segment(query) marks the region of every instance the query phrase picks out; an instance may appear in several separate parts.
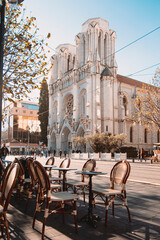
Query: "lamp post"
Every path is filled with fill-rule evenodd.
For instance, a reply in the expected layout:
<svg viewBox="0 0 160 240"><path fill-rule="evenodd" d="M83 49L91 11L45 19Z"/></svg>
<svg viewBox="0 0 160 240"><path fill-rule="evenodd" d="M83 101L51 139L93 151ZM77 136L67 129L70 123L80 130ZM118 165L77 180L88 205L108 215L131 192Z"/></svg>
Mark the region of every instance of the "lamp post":
<svg viewBox="0 0 160 240"><path fill-rule="evenodd" d="M4 45L4 33L5 29L4 25L5 15L5 9L6 1L10 4L19 4L25 0L0 0L0 149L1 147L1 137L2 133L1 135L2 129L2 101L3 97L2 99L3 90L2 92L3 82L3 61Z"/></svg>

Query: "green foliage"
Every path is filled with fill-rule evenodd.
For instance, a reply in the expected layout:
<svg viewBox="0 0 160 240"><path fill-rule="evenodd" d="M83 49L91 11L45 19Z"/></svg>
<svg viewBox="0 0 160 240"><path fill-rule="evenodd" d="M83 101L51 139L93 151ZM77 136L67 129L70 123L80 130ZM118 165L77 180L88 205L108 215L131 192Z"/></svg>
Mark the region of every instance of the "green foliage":
<svg viewBox="0 0 160 240"><path fill-rule="evenodd" d="M46 146L47 144L47 128L48 124L49 108L49 94L47 81L44 78L41 84L40 96L39 101L39 114L38 112L39 117L38 117L40 121L41 135L41 140Z"/></svg>
<svg viewBox="0 0 160 240"><path fill-rule="evenodd" d="M3 88L3 95L5 99L12 101L13 98L19 99L23 99L23 97L27 97L32 90L37 88L40 84L39 80L42 76L46 76L50 69L46 60L47 59L46 52L44 47L47 43L45 45L45 40L50 37L49 33L46 39L42 39L38 34L38 28L36 25L36 17L25 17L25 11L22 7L22 5L18 5L16 8L10 7L6 8L5 30L4 41L4 58L3 77L4 81Z"/></svg>
<svg viewBox="0 0 160 240"><path fill-rule="evenodd" d="M92 148L94 152L98 153L99 152L111 152L115 151L121 147L124 143L126 138L126 135L124 134L120 134L115 136L111 134L102 133L98 133L98 131L95 135L91 136L87 136L86 138Z"/></svg>
<svg viewBox="0 0 160 240"><path fill-rule="evenodd" d="M145 84L143 84L143 87L137 91L137 94L135 99L133 100L134 108L135 109L131 116L132 120L139 123L139 122L145 125L149 128L154 129L154 127L156 127L160 128L160 88L151 85Z"/></svg>

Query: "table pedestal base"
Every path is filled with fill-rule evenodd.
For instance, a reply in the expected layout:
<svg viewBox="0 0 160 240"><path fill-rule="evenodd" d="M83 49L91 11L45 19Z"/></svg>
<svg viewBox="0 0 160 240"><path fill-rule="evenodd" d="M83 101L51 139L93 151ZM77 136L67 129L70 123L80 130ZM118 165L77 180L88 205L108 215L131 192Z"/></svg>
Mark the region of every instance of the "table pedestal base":
<svg viewBox="0 0 160 240"><path fill-rule="evenodd" d="M99 216L94 214L94 215L89 216L87 213L86 215L82 217L80 221L85 221L86 222L95 228L97 227L97 222L100 221L100 217Z"/></svg>

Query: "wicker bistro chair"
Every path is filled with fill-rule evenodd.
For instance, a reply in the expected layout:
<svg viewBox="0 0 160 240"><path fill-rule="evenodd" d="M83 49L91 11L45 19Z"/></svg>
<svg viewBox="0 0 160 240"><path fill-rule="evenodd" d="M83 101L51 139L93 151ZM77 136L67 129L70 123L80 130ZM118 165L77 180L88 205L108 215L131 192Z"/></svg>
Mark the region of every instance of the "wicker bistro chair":
<svg viewBox="0 0 160 240"><path fill-rule="evenodd" d="M33 219L33 223L32 227L34 228L35 224L35 220L37 215L37 212L44 211L43 225L42 230L42 240L44 237L45 228L47 217L53 213L57 213L62 214L63 218L63 223L64 221L64 215L66 214L70 214L74 216L76 232L78 231L77 222L77 202L78 196L74 194L71 194L67 192L59 192L55 193L51 192L51 186L48 175L47 175L46 171L42 165L37 161L35 161L34 164L36 173L38 177L38 183L39 181L38 189L38 193L37 197L36 208ZM65 211L65 205L69 205L72 209L70 208ZM42 207L43 203L45 203L45 207L43 210Z"/></svg>
<svg viewBox="0 0 160 240"><path fill-rule="evenodd" d="M129 221L131 222L131 218L129 208L127 204L127 198L125 185L130 173L130 164L126 161L118 161L113 167L110 174L110 187L109 189L97 188L93 188L92 193L93 191L93 200L94 204L96 204L95 200L97 196L100 196L103 201L104 201L106 209L105 214L105 224L107 224L108 212L110 205L112 205L112 215L114 215L114 206L117 205L125 206L127 209ZM115 203L115 200L117 200L119 201ZM117 187L116 189L115 187L116 185ZM119 186L119 189L117 189L118 188Z"/></svg>
<svg viewBox="0 0 160 240"><path fill-rule="evenodd" d="M16 183L19 171L19 165L16 163L12 163L7 169L7 173L5 176L5 177L2 188L1 189L0 204L0 222L2 234L3 236L4 226L6 229L7 239L9 240L10 238L8 228L8 224L6 215L7 211L11 196L12 191Z"/></svg>
<svg viewBox="0 0 160 240"><path fill-rule="evenodd" d="M54 157L50 157L46 162L46 165L54 165L55 160ZM46 168L46 170L49 176L51 177L51 168Z"/></svg>
<svg viewBox="0 0 160 240"><path fill-rule="evenodd" d="M17 191L19 194L19 199L21 199L21 195L24 191L24 184L28 184L29 185L31 181L31 180L30 176L29 178L25 178L25 171L22 165L22 164L18 158L15 158L14 162L19 164L20 168L18 182L17 187Z"/></svg>
<svg viewBox="0 0 160 240"><path fill-rule="evenodd" d="M74 190L73 191L73 193L79 194L83 194L83 198L85 203L85 190L87 190L89 186L89 176L87 175L82 174L81 177L81 181L78 181L70 180L66 183L68 191L70 189ZM92 159L88 159L90 160L87 160L85 164L83 165L82 172L84 168L85 169L88 171L95 171L96 163L96 161ZM86 180L88 181L85 181Z"/></svg>
<svg viewBox="0 0 160 240"><path fill-rule="evenodd" d="M37 193L38 189L38 178L34 168L34 161L33 163L32 159L28 158L27 160L28 170L29 168L29 173L31 177L31 180L29 190L28 196L25 208L25 212L27 209L29 201L32 197L33 196L33 192ZM61 187L62 188L60 184L51 184L51 190L55 192L60 191L61 191Z"/></svg>
<svg viewBox="0 0 160 240"><path fill-rule="evenodd" d="M1 180L3 175L5 171L5 169L2 159L0 157L0 182Z"/></svg>
<svg viewBox="0 0 160 240"><path fill-rule="evenodd" d="M34 169L33 163L33 159L31 158L27 158L26 161L27 161L28 171L31 178L31 180L29 190L27 199L25 209L26 212L28 206L29 200L32 198L34 190L36 193L37 191L37 189L38 179Z"/></svg>
<svg viewBox="0 0 160 240"><path fill-rule="evenodd" d="M54 182L58 182L59 184L62 183L63 179L63 175L62 177L63 172L59 170L58 177L57 178L55 177L50 177L50 180ZM59 166L59 168L69 168L71 160L70 162L70 158L67 158L63 160L62 161Z"/></svg>

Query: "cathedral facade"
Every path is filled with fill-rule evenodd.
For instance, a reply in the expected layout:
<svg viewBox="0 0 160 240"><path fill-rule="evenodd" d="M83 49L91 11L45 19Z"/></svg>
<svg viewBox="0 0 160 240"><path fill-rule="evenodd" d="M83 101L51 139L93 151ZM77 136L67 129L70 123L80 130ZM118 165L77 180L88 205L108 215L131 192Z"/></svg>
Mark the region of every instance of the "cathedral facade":
<svg viewBox="0 0 160 240"><path fill-rule="evenodd" d="M56 49L56 54L52 56L51 60L53 64L49 86L49 115L48 138L48 149L52 150L70 152L74 147L71 141L72 137L91 135L95 134L97 130L100 132L106 132L114 134L124 133L127 135L126 146L132 146L138 149L143 148L146 150L151 151L154 142L157 142L157 133L149 131L146 127L139 124L135 124L130 120L130 116L133 110L133 106L132 101L136 94L137 89L142 87L142 82L122 76L117 74L117 64L115 58L115 43L116 35L115 31L109 29L108 21L100 18L91 18L82 24L82 30L75 38L75 45L67 44L61 44ZM89 145L81 151L89 151Z"/></svg>

